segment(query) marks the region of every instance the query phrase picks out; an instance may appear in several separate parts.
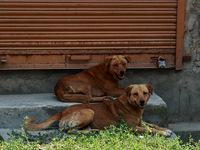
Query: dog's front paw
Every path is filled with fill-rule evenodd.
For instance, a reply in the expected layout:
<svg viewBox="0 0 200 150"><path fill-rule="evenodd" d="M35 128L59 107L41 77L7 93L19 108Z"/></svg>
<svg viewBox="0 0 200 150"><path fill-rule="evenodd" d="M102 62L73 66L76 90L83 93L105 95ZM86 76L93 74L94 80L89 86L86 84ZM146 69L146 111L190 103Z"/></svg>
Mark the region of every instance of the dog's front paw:
<svg viewBox="0 0 200 150"><path fill-rule="evenodd" d="M163 131L163 135L166 137L170 137L172 135L172 131L170 130L165 130L167 131Z"/></svg>

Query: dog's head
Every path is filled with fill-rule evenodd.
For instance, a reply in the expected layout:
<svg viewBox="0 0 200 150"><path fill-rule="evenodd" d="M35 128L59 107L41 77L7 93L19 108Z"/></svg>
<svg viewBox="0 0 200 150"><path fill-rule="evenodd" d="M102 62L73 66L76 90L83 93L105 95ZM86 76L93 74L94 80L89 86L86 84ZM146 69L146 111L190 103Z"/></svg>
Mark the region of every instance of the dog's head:
<svg viewBox="0 0 200 150"><path fill-rule="evenodd" d="M152 96L153 88L151 85L145 84L140 84L138 85L131 85L129 86L125 89L127 97L128 97L128 101L130 104L135 106L141 109L144 109L145 105L146 106L148 99L149 101L150 93Z"/></svg>
<svg viewBox="0 0 200 150"><path fill-rule="evenodd" d="M127 66L128 63L131 62L131 57L129 56L115 55L117 56L111 56L106 58L105 61L106 65L106 69L108 69L108 71L114 78L118 80L122 80L124 77L126 72Z"/></svg>

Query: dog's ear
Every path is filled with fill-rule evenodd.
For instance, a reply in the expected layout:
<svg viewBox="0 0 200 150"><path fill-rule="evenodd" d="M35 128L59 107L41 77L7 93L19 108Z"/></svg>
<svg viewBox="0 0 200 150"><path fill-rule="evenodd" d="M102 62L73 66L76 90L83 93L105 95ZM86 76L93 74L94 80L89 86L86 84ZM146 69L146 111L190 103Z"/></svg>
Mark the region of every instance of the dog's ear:
<svg viewBox="0 0 200 150"><path fill-rule="evenodd" d="M123 57L127 60L128 64L129 63L132 61L131 57L127 55Z"/></svg>
<svg viewBox="0 0 200 150"><path fill-rule="evenodd" d="M109 66L112 59L112 56L107 57L105 59L106 68L107 70Z"/></svg>
<svg viewBox="0 0 200 150"><path fill-rule="evenodd" d="M153 91L153 86L152 86L148 84L146 84L146 86L148 89L150 94L152 95Z"/></svg>
<svg viewBox="0 0 200 150"><path fill-rule="evenodd" d="M129 86L125 88L126 95L129 97L130 97L132 88L134 87L131 86Z"/></svg>

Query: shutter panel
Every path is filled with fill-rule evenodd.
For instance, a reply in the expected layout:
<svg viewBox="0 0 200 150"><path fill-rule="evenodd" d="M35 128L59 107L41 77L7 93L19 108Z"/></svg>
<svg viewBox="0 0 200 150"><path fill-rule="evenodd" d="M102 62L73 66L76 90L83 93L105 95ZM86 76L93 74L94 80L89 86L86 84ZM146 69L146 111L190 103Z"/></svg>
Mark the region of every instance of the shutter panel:
<svg viewBox="0 0 200 150"><path fill-rule="evenodd" d="M141 68L157 68L157 59L160 55L166 58L166 68L176 67L176 44L177 8L178 0L99 0L11 0L0 0L0 60L4 60L0 64L0 69L16 69L49 68L86 68L103 61L106 55L123 54L130 55L133 59L133 63L128 67Z"/></svg>

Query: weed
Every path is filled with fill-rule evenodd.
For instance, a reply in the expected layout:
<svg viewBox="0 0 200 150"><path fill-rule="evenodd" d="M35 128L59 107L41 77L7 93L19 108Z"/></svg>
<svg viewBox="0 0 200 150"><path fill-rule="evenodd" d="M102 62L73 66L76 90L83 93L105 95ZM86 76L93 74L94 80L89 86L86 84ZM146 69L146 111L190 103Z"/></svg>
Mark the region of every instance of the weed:
<svg viewBox="0 0 200 150"><path fill-rule="evenodd" d="M33 135L26 131L24 128L21 133L12 132L11 136L12 140L8 141L2 141L0 144L0 150L23 150L27 149L48 150L58 150L62 149L73 150L77 150L81 149L88 150L119 150L117 149L124 150L165 150L200 150L200 141L195 143L191 137L190 142L186 143L182 142L179 137L173 138L166 138L162 136L158 135L152 136L146 133L142 134L138 134L136 135L132 132L132 128L124 122L118 127L112 125L106 128L106 130L102 130L96 133L92 133L78 134L79 133L72 134L68 134L64 132L60 129L47 134L43 134Z"/></svg>

